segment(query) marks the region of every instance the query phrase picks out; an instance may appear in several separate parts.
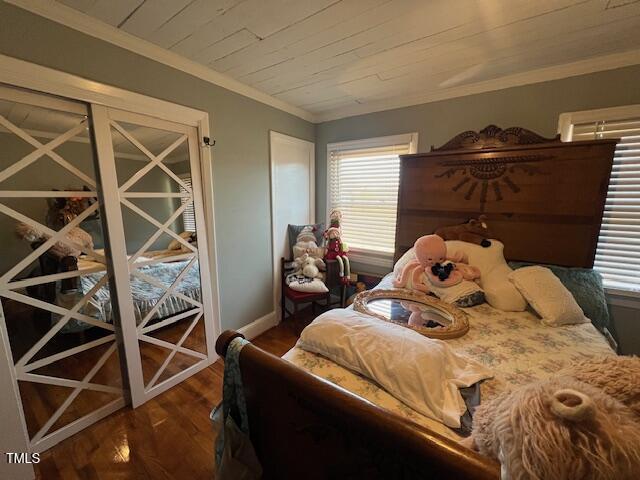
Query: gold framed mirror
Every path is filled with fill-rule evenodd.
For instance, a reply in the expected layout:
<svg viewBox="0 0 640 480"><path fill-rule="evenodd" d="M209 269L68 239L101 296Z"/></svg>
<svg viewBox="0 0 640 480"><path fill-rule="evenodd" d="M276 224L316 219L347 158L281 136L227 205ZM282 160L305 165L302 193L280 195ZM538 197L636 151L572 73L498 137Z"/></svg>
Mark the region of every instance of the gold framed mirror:
<svg viewBox="0 0 640 480"><path fill-rule="evenodd" d="M431 296L405 289L397 289L391 290L377 289L359 293L354 300L353 306L356 311L370 315L379 319L410 328L427 337L438 339L451 339L460 337L467 333L469 329L467 315L460 309Z"/></svg>

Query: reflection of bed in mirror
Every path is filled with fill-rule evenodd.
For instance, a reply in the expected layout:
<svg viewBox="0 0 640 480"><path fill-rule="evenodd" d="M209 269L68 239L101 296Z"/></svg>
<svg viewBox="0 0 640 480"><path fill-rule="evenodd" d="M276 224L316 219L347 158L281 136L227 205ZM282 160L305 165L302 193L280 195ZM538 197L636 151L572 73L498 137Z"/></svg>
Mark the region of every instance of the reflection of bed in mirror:
<svg viewBox="0 0 640 480"><path fill-rule="evenodd" d="M130 274L131 295L136 324L151 325L179 314L173 321L179 321L181 312L187 315L189 311L200 306L200 273L197 260L188 246L198 247L195 233L185 231L164 245L162 240L152 243L153 247L163 246L168 247L160 250L139 251L133 255L136 274ZM98 285L106 274L104 249L102 233L99 216L95 216L80 223L79 227L97 248L88 253L66 255L65 248L52 248L40 257L38 267L26 275L30 277L77 271L81 274L30 288L29 295L40 300L62 306L71 306L88 293L97 288L79 312L103 322L112 323L114 314L108 282ZM67 198L54 204L48 201L47 223L52 224L60 217L55 229L61 228L78 213L64 214L74 202ZM80 332L93 327L87 323L71 318L62 329L62 333ZM43 244L44 240L31 242L31 247L34 251ZM167 291L179 276L182 280L167 295ZM134 241L129 249L133 251L140 249L139 241ZM88 206L83 204L77 208L81 212ZM52 320L57 320L60 316L52 313ZM185 227L181 221L177 228Z"/></svg>
<svg viewBox="0 0 640 480"><path fill-rule="evenodd" d="M0 327L17 389L31 452L44 450L130 402L136 406L187 378L213 360L211 340L213 323L204 320L212 314L206 239L202 238L203 217L200 185L197 128L187 125L76 102L0 85L0 242L4 248L0 261ZM199 251L194 232L201 231Z"/></svg>
<svg viewBox="0 0 640 480"><path fill-rule="evenodd" d="M200 303L200 275L197 260L181 259L185 255L177 255L173 249L146 253L152 254L154 258L144 257L136 258L137 271L140 276L132 275L130 279L131 291L136 319L136 324L140 324L160 301L179 275L188 267L181 281L167 298L159 306L153 313L150 319L157 321L192 309L196 307L190 300ZM105 322L112 323L112 304L108 287L102 285L88 303L85 313ZM97 285L105 274L103 270L98 272L89 273L80 277L79 296L84 295ZM78 263L79 270L88 269L93 270L99 263L81 258ZM141 276L145 277L148 281L144 280Z"/></svg>
<svg viewBox="0 0 640 480"><path fill-rule="evenodd" d="M148 237L144 232L135 236L127 249L134 253L128 256L134 259L135 274L130 274L131 295L136 324L153 325L171 316L176 321L188 315L189 311L200 306L201 295L199 265L190 247L197 248L196 233L185 231L180 234L166 235L167 240L161 239L151 243L151 247L167 247L157 250L147 249L140 243ZM29 295L45 302L70 307L85 295L94 290L79 312L103 322L113 323L113 304L108 284L103 278L107 272L105 265L105 252L103 248L103 239L99 216L95 216L80 223L78 230L97 248L89 248L89 253L69 253L70 248L57 244L39 257L38 266L20 275L23 279L32 277L78 271L79 275L72 275L57 281L28 288ZM48 205L47 222L58 230L74 218L77 212L66 215L74 201L70 198ZM91 328L90 324L71 318L62 329L62 333L79 332ZM35 233L27 224L15 230L23 240L30 240ZM30 242L31 249L36 250L45 242L46 238ZM186 225L178 220L173 228L182 229ZM88 206L84 204L77 209L81 212ZM58 319L60 315L52 314L52 321ZM172 288L173 284L178 278L182 279ZM59 218L58 224L52 225Z"/></svg>

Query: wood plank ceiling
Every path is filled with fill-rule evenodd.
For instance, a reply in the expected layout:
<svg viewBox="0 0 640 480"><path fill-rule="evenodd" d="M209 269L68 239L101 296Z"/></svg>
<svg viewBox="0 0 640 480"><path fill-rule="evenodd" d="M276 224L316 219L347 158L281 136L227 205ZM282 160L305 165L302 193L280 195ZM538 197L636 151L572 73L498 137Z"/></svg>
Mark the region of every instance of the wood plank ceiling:
<svg viewBox="0 0 640 480"><path fill-rule="evenodd" d="M322 117L334 117L356 105L396 102L403 103L403 99L420 98L450 89L549 67L640 48L640 0L57 0L66 5L234 78L241 82Z"/></svg>

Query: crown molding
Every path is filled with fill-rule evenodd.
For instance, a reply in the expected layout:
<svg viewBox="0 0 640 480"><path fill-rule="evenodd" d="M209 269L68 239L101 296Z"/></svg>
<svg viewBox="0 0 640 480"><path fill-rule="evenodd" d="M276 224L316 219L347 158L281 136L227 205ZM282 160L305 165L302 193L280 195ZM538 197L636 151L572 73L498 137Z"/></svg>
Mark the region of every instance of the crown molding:
<svg viewBox="0 0 640 480"><path fill-rule="evenodd" d="M405 107L493 91L587 74L640 64L640 49L596 57L571 63L542 68L467 85L449 88L435 92L397 97L373 102L342 107L315 115L315 121L319 123L355 116Z"/></svg>
<svg viewBox="0 0 640 480"><path fill-rule="evenodd" d="M640 64L640 50L634 50L592 58L566 64L551 66L466 85L458 86L421 94L398 96L392 98L347 106L315 114L272 96L180 55L165 49L52 0L3 0L8 3L68 27L171 67L231 91L286 112L313 123L320 123L355 116L417 105L531 84L560 79Z"/></svg>
<svg viewBox="0 0 640 480"><path fill-rule="evenodd" d="M5 2L73 29L130 51L181 71L226 89L296 116L310 122L315 122L315 117L312 113L281 100L238 81L227 75L217 72L210 68L119 29L60 3L50 0L4 0Z"/></svg>

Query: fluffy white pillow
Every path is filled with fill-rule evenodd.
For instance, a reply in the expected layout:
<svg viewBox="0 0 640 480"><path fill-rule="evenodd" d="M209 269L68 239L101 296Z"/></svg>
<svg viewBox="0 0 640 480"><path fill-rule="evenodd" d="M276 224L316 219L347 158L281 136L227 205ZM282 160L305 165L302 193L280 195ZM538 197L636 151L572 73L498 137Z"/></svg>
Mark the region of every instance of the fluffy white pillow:
<svg viewBox="0 0 640 480"><path fill-rule="evenodd" d="M324 293L328 292L328 289L322 280L318 278L311 279L302 275L289 274L286 278L286 283L291 289L306 293Z"/></svg>
<svg viewBox="0 0 640 480"><path fill-rule="evenodd" d="M297 344L300 348L322 355L347 368L355 371L371 379L380 385L390 394L420 413L455 428L460 427L460 418L467 409L459 389L491 377L492 373L485 367L453 352L445 342L425 337L410 329L370 317L352 310L334 309L321 315L314 322L304 329Z"/></svg>
<svg viewBox="0 0 640 480"><path fill-rule="evenodd" d="M484 302L484 295L476 296L482 293L482 290L477 283L467 280L462 280L461 282L455 285L444 288L437 287L432 285L430 287L431 292L441 300L447 303L456 305L462 307L467 307L476 305Z"/></svg>
<svg viewBox="0 0 640 480"><path fill-rule="evenodd" d="M589 322L572 295L550 269L539 266L530 266L513 271L509 276L509 280L514 284L541 318L543 323L551 326L555 326L584 323Z"/></svg>
<svg viewBox="0 0 640 480"><path fill-rule="evenodd" d="M503 255L504 246L501 242L492 239L490 247L485 248L475 244L455 240L446 242L449 253L456 251L461 251L467 254L470 264L478 268L481 272L480 285L485 294L486 301L495 308L504 311L525 311L528 302L509 280L509 276L513 271L508 265Z"/></svg>

